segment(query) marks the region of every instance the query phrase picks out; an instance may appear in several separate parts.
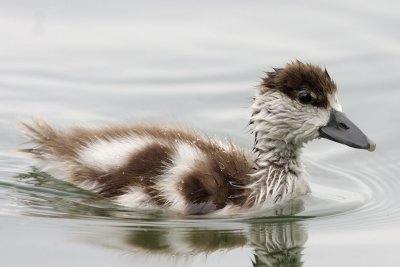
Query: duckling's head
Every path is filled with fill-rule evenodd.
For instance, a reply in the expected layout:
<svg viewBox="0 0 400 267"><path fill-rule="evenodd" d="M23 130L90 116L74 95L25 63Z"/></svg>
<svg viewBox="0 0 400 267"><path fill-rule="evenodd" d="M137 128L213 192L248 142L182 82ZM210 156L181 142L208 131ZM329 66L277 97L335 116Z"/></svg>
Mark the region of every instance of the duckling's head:
<svg viewBox="0 0 400 267"><path fill-rule="evenodd" d="M336 84L331 78L326 70L314 65L296 61L288 64L283 68L274 68L273 72L268 72L257 90L251 123L253 123L257 139L282 140L286 143L301 147L304 143L320 137L326 138L356 148L367 149L371 151L375 150L375 144L368 139L363 132L342 113L342 108L338 99Z"/></svg>

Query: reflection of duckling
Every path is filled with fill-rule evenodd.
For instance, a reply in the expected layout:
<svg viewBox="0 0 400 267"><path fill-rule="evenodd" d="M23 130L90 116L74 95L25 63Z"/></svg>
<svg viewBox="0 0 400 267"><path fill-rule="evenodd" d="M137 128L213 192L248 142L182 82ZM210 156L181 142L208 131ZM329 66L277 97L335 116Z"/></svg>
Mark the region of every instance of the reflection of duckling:
<svg viewBox="0 0 400 267"><path fill-rule="evenodd" d="M277 267L282 266L289 266L293 267L302 266L301 258L303 247L307 239L306 234L302 226L294 222L292 223L259 224L252 229L252 244L254 248L254 253L255 259L252 266L272 266Z"/></svg>
<svg viewBox="0 0 400 267"><path fill-rule="evenodd" d="M93 242L124 252L124 255L130 255L137 261L142 261L151 266L168 262L171 264L163 264L163 266L180 266L183 261L185 267L194 262L212 263L212 258L217 258L220 263L227 261L236 253L240 253L240 257L248 262L247 266L286 266L297 267L302 266L301 258L304 245L307 239L307 234L304 227L300 222L262 222L246 224L237 224L231 229L218 229L211 226L183 228L169 226L165 227L155 226L141 226L118 234L113 232L106 237L101 239L96 238ZM100 240L107 240L103 245Z"/></svg>
<svg viewBox="0 0 400 267"><path fill-rule="evenodd" d="M43 169L55 177L75 184L107 198L113 199L116 203L133 208L157 208L168 209L182 213L197 214L214 212L225 213L234 213L273 206L308 192L308 185L303 176L303 168L300 158L300 154L303 144L318 137L323 137L358 148L373 150L375 146L353 123L344 116L337 98L336 86L326 71L314 65L294 62L281 69L275 69L267 75L257 89L250 124L254 125L255 141L253 154L243 151L231 143L225 144L188 130L158 127L159 126L111 127L99 130L76 128L66 132L58 132L42 120L32 125L22 123L23 131L37 147L22 150L32 154L42 161Z"/></svg>
<svg viewBox="0 0 400 267"><path fill-rule="evenodd" d="M196 229L188 233L184 231L175 231L172 229L160 229L157 227L145 227L141 230L132 231L126 240L127 244L146 253L180 255L206 252L208 253L220 250L227 250L243 246L247 244L247 239L245 235L236 233L214 230L213 231L205 229Z"/></svg>

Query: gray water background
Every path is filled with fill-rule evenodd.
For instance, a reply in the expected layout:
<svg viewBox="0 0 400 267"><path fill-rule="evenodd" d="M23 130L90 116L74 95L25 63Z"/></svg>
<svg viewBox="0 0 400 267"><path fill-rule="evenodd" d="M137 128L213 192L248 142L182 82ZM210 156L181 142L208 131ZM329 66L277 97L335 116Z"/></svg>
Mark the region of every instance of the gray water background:
<svg viewBox="0 0 400 267"><path fill-rule="evenodd" d="M396 1L207 1L26 1L0 1L0 266L396 266L400 264L398 253L400 246L400 155L399 134L400 4ZM341 102L347 115L377 143L377 151L373 153L353 149L321 139L306 146L304 156L313 194L280 210L272 211L259 218L211 218L181 217L123 209L67 184L59 182L32 168L36 162L14 151L25 141L14 127L17 121L40 116L61 128L76 125L105 125L110 123L143 121L184 123L220 138L228 136L243 147L250 147L253 141L246 127L254 89L263 73L296 58L325 66L338 84Z"/></svg>

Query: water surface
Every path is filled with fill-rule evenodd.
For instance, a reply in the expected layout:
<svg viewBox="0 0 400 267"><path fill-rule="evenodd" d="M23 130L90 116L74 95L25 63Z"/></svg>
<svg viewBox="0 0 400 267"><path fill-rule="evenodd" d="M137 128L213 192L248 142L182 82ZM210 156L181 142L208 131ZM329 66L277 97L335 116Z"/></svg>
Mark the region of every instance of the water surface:
<svg viewBox="0 0 400 267"><path fill-rule="evenodd" d="M107 1L1 1L0 6L0 171L0 253L2 266L188 266L397 266L400 262L396 254L400 247L400 200L399 195L400 147L398 143L400 93L398 89L400 62L400 5L395 1L309 1L201 1L121 1L114 3ZM246 127L254 89L264 72L295 58L324 65L337 82L344 111L378 144L376 153L357 150L324 140L318 140L306 146L304 157L313 194L252 218L236 216L226 218L186 217L158 212L135 211L116 206L86 191L56 180L34 168L35 162L15 151L24 141L15 128L16 121L34 116L44 117L59 128L77 125L105 125L109 123L145 121L189 124L211 135L223 138L228 136L241 146L249 148L253 142Z"/></svg>

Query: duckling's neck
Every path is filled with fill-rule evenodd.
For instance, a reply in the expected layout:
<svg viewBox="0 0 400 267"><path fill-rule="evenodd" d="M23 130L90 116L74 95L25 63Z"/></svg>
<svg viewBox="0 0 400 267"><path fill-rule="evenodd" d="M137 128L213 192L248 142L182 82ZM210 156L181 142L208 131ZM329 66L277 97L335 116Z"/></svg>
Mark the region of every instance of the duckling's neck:
<svg viewBox="0 0 400 267"><path fill-rule="evenodd" d="M295 175L300 175L303 170L302 164L300 159L301 151L301 147L297 147L294 145L286 143L282 140L272 139L265 135L256 132L256 138L253 150L256 154L256 160L255 160L257 172L268 172L268 170L272 168L277 169L281 169L285 171L285 173L291 173Z"/></svg>
<svg viewBox="0 0 400 267"><path fill-rule="evenodd" d="M301 194L305 194L309 191L308 186L303 177L303 166L300 159L301 149L290 144L286 144L284 141L266 138L260 138L258 133L254 150L256 154L255 167L255 171L253 174L253 180L250 186L252 192L249 197L249 202L253 206L269 206L289 199Z"/></svg>
<svg viewBox="0 0 400 267"><path fill-rule="evenodd" d="M263 111L256 101L253 107L253 114L250 122L254 127L255 141L253 150L255 154L255 170L253 174L253 180L250 185L251 191L247 202L255 206L268 206L294 197L298 195L305 194L309 191L309 187L303 176L304 170L301 160L301 156L302 144L294 144L284 139L284 136L278 136L274 130L275 125L268 121L268 116L262 116Z"/></svg>

